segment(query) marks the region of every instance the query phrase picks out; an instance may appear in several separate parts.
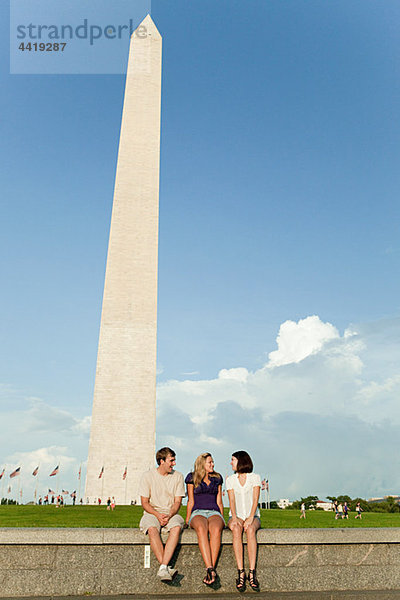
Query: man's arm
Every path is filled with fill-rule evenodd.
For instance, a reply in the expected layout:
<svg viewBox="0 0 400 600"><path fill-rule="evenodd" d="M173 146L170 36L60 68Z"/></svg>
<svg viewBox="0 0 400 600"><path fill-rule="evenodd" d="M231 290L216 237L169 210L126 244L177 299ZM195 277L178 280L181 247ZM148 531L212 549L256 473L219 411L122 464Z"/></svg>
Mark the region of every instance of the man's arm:
<svg viewBox="0 0 400 600"><path fill-rule="evenodd" d="M141 504L143 508L146 512L155 515L158 520L162 526L166 525L171 515L170 516L162 514L155 510L150 503L148 497L141 496Z"/></svg>
<svg viewBox="0 0 400 600"><path fill-rule="evenodd" d="M181 506L182 501L182 497L181 496L178 496L174 497L174 502L172 506L168 516L168 520L176 514L177 514Z"/></svg>

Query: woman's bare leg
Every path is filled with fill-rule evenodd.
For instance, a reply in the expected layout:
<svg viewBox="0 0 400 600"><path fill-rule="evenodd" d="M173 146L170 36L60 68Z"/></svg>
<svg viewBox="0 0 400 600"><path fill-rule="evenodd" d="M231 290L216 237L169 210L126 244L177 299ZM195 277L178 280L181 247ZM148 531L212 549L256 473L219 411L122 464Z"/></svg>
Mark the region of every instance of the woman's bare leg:
<svg viewBox="0 0 400 600"><path fill-rule="evenodd" d="M241 519L236 520L238 521L232 522L231 519L228 523L228 527L231 529L233 538L233 547L238 569L243 569L243 544L242 540L243 528L243 520Z"/></svg>
<svg viewBox="0 0 400 600"><path fill-rule="evenodd" d="M218 557L220 549L221 543L221 539L222 531L224 527L224 522L220 516L215 515L208 518L208 528L210 536L210 544L211 552L212 566L215 567Z"/></svg>
<svg viewBox="0 0 400 600"><path fill-rule="evenodd" d="M249 560L249 569L254 570L256 565L257 549L257 544L256 531L260 528L260 524L258 519L254 519L252 525L248 526L246 531L247 541L247 548Z"/></svg>
<svg viewBox="0 0 400 600"><path fill-rule="evenodd" d="M206 568L212 567L213 565L211 554L210 543L208 537L208 525L207 520L205 517L198 515L191 520L190 525L196 532L199 546L202 557L205 564Z"/></svg>

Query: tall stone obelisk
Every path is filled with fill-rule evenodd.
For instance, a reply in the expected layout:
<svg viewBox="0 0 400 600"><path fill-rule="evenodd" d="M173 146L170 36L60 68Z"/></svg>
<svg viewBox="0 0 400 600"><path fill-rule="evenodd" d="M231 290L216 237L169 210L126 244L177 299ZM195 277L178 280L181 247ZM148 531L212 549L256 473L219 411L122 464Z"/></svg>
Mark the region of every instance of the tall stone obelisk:
<svg viewBox="0 0 400 600"><path fill-rule="evenodd" d="M149 14L131 36L120 138L101 320L85 496L91 504L100 497L105 501L114 495L117 504L130 504L132 500L138 500L138 484L141 473L155 464L156 348L158 240L158 216L162 39Z"/></svg>

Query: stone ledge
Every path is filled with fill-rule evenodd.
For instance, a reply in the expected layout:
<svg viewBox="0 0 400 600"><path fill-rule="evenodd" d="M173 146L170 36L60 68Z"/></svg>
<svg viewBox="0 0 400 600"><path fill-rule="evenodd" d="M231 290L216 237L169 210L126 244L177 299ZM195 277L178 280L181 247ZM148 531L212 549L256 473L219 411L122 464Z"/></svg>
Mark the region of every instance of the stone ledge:
<svg viewBox="0 0 400 600"><path fill-rule="evenodd" d="M0 528L0 545L10 545L14 544L33 545L142 545L149 543L147 539L137 528ZM263 529L258 532L258 544L279 545L330 544L360 544L400 543L400 528L390 528L374 528L290 529ZM184 530L182 534L181 545L187 545L198 544L195 532L191 530ZM228 530L223 530L222 544L232 544L232 533Z"/></svg>

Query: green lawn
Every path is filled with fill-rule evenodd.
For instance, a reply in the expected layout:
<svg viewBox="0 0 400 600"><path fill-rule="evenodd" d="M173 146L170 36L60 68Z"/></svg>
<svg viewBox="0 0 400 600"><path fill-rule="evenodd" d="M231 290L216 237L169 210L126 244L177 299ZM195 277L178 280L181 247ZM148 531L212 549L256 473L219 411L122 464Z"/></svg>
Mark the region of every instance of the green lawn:
<svg viewBox="0 0 400 600"><path fill-rule="evenodd" d="M114 512L107 511L106 507L90 506L68 506L58 509L54 506L0 506L0 527L137 527L142 513L141 507L135 506L117 506ZM293 510L261 510L262 528L320 528L337 527L341 528L354 527L400 527L400 513L363 513L361 521L354 518L355 514L351 512L348 520L339 520L335 521L334 514L321 511L308 511L306 520L299 520L299 511ZM185 508L181 508L181 514L185 516ZM228 513L227 508L224 514L227 520Z"/></svg>

